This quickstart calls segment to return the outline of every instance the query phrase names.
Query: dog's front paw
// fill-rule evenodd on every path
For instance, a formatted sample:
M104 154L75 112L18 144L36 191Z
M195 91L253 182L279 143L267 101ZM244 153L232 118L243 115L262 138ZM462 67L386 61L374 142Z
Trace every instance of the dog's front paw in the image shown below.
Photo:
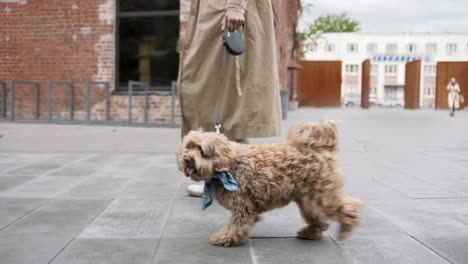
M229 236L225 234L220 234L218 233L210 237L210 243L217 246L230 247L234 246L238 241L239 240L231 236Z
M297 233L298 238L308 240L321 240L322 238L322 230L318 228L313 227L309 225L307 225L300 229Z

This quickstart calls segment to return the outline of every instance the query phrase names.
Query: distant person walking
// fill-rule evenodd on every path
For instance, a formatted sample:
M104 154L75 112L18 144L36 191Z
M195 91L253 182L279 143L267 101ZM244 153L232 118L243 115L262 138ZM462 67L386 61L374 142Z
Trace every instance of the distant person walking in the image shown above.
M460 87L455 78L453 77L452 76L451 80L447 86L448 94L448 105L450 113L450 117L451 115L453 117L455 113L455 109L459 108L460 106L460 94L459 96L460 91Z

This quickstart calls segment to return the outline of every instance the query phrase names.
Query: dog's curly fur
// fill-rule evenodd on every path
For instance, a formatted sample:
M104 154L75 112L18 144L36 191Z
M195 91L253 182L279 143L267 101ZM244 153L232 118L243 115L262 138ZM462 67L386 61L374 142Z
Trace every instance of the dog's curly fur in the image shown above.
M284 206L293 201L297 204L306 223L297 233L298 237L304 239L321 239L323 231L328 229L329 221L336 221L340 222L339 239L345 239L358 224L362 203L358 200L345 195L343 191L343 179L337 165L337 121L321 121L316 123L308 122L298 123L289 130L288 140L284 142L264 145L244 145L229 141L224 135L209 132L205 133L193 131L186 136L178 152L178 165L180 170L196 181L210 181L216 171L230 171L240 187L234 192L226 191L221 183L215 180L213 196L221 205L232 212L231 221L209 239L212 244L223 246L231 246L249 237L250 230L261 213Z

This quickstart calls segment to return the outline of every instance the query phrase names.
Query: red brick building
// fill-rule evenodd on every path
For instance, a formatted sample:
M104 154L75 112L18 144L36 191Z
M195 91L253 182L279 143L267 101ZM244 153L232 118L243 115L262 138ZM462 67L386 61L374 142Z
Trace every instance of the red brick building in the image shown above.
M4 81L6 85L5 101L0 98L5 107L7 120L10 116L11 96L11 80L37 81L39 85L39 119L47 119L48 114L47 97L47 81L70 81L73 85L73 116L75 120L86 120L86 82L89 80L107 82L110 88L109 101L109 121L128 121L128 84L130 80L148 83L149 89L148 102L148 123L168 123L171 118L171 108L172 98L170 94L172 81L176 80L178 64L177 43L179 35L183 35L186 26L190 4L190 0L160 0L156 1L142 0L0 0L0 81ZM278 45L279 71L282 89L294 91L293 73L288 68L293 68L295 55L295 29L298 17L299 0L282 1L272 0L275 11ZM34 118L34 104L35 96L33 86L26 84L16 84L14 95L15 119ZM52 119L68 119L70 106L68 86L57 84L51 90ZM93 85L90 89L90 120L105 120L105 90L103 86ZM144 98L141 87L135 87L132 96L132 121L141 122L144 118L143 110ZM180 108L176 105L177 113Z

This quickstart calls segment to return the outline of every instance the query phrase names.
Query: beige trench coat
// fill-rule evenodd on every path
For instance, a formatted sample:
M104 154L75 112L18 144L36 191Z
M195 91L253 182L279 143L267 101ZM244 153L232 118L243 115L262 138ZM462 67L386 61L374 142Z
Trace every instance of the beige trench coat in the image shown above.
M270 0L250 0L247 4L245 15L246 25L244 36L246 40L246 51L238 57L228 55L225 67L225 76L224 97L221 102L223 109L221 116L222 120L222 132L232 140L239 139L276 136L280 135L281 116L280 91L276 60L275 37L272 6ZM223 53L221 23L224 16L225 0L192 0L188 28L185 35L182 52L182 57L179 70L178 83L182 116L182 136L186 135L190 130L196 130L201 128L206 131L214 131L214 124L216 120L217 103L221 101L220 94L222 59Z
M448 93L448 107L451 108L452 108L454 105L456 109L458 109L460 105L459 104L459 98L460 88L457 82L453 86L450 82L447 87Z

